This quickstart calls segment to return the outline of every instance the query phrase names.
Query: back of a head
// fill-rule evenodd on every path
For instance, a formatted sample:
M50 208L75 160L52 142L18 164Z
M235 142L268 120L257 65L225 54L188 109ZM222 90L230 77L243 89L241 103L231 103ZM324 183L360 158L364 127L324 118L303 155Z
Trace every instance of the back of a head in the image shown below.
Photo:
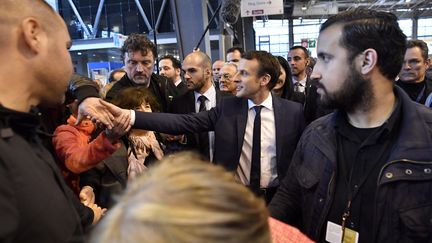
M92 242L109 243L130 243L140 242L163 243L171 242L212 243L220 242L227 243L247 242L266 243L270 242L270 237L267 219L268 213L263 200L257 198L244 186L235 182L233 174L225 171L222 167L218 167L199 160L197 156L189 153L183 153L166 159L153 168L146 174L139 178L130 185L118 204L110 211L97 228L92 237Z
M395 15L391 13L362 8L356 8L356 9L345 11L329 18L326 22L321 25L320 33L332 25L341 25L343 29L343 33L340 42L349 52L349 60L351 60L363 51L370 48L375 50L378 55L378 59L377 66L383 75L390 80L394 80L401 68L406 48L406 37L400 28Z

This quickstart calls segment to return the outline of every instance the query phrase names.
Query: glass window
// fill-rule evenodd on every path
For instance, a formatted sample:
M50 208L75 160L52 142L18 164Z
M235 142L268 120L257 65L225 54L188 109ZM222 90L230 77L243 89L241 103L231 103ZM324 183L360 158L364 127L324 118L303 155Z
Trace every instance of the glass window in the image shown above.
M409 39L413 38L412 37L412 20L410 19L400 19L402 20L398 20L399 25L403 32L407 37Z
M432 36L432 18L421 18L423 19L418 19L418 39L422 39L429 38L429 40Z

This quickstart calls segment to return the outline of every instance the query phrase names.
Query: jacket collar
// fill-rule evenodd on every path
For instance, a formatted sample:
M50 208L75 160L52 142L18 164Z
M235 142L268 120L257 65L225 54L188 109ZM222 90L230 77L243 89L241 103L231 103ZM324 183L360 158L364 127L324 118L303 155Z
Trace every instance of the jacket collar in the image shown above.
M40 117L39 119L40 113L36 107L32 107L29 113L12 110L0 105L0 126L2 130L2 138L3 136L4 129L12 128L13 131L18 133L24 136L34 136L38 131L40 127ZM12 135L14 134L6 133Z
M395 85L394 91L401 104L401 117L397 139L390 155L389 161L404 159L418 160L420 161L431 160L432 148L432 139L430 126L432 126L432 111L426 107L411 100L407 94L400 88ZM335 128L337 116L340 116L342 111L338 110L324 117L320 118L317 122L313 122L307 132L314 132L317 136L310 140L316 147L332 161L336 161L335 149L336 147L336 139Z

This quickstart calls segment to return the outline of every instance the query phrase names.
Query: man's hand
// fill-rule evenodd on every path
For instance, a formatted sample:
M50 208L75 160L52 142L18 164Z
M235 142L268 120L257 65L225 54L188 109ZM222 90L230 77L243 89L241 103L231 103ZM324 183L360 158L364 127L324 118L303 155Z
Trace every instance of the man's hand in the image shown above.
M117 118L114 121L114 127L111 129L105 129L105 135L113 144L117 142L122 136L128 132L131 127L130 124L130 120L129 122L130 117L122 116Z
M92 225L95 225L101 218L101 217L106 214L104 213L108 210L106 208L102 208L95 204L90 204L86 206L92 209L94 215Z
M106 106L102 105L100 101L101 99L93 97L89 97L82 101L80 105L79 105L77 121L76 124L78 124L87 116L89 116L93 122L97 124L101 124L105 125L108 129L111 129L114 125L113 123L114 117L106 107Z
M95 195L92 187L88 186L84 186L81 190L79 194L80 199L81 203L82 203L86 206L93 204L94 204L95 200Z
M115 117L115 122L120 123L122 123L121 127L130 127L131 123L131 111L129 110L120 108L108 102L101 100L100 101L98 101L102 104L108 112L110 112L113 117Z

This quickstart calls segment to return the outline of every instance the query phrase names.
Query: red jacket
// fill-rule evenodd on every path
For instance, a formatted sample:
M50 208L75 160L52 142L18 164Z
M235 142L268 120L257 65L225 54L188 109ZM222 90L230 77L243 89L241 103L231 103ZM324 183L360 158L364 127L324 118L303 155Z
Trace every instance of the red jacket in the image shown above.
M67 169L76 174L89 170L103 160L108 157L120 147L120 143L112 144L106 137L104 133L99 134L95 139L90 142L92 132L94 131L95 127L91 121L87 120L82 121L79 125L74 125L76 118L71 115L67 121L68 124L60 126L56 128L52 142L59 160L63 162ZM78 184L72 183L73 187Z

